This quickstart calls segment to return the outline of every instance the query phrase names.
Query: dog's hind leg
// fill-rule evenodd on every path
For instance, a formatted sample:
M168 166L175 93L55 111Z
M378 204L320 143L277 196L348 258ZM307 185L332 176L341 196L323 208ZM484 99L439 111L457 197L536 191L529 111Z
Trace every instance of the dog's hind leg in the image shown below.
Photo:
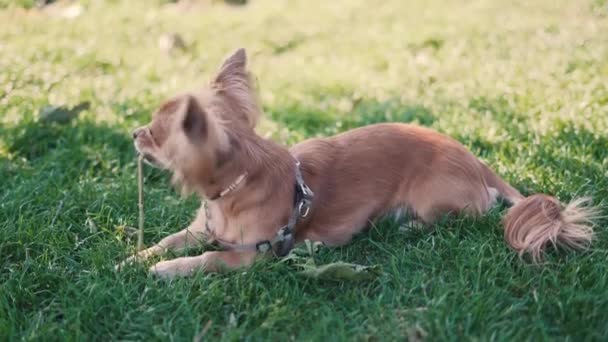
M488 191L489 199L487 207L485 211L486 211L495 206L498 201L499 196L500 198L500 194L499 192L496 188L490 187L487 188Z

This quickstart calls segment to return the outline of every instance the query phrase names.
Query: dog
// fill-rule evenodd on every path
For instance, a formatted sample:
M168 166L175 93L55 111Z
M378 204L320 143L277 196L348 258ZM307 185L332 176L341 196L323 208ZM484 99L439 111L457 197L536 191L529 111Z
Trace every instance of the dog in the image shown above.
M289 149L257 135L254 128L262 113L247 65L246 51L240 48L226 59L209 85L202 90L173 97L157 109L148 125L136 129L133 134L135 148L148 164L172 172L174 183L185 193L196 193L202 198L202 204L194 220L186 229L162 239L159 243L128 258L125 263L142 260L198 244L202 241L218 244L222 250L208 251L201 255L158 262L149 271L162 277L188 276L199 270L213 272L250 266L259 257L285 255L296 244L306 239L320 241L329 246L345 245L372 220L397 211L407 211L417 225L431 226L440 216L458 214L483 215L501 199L511 206L503 220L505 241L519 255L529 254L534 262L541 261L545 250L550 245L581 249L586 248L592 240L594 211L585 197L563 205L557 198L542 194L525 196L498 176L456 140L427 128L401 123L381 123L358 128L330 137L306 140Z

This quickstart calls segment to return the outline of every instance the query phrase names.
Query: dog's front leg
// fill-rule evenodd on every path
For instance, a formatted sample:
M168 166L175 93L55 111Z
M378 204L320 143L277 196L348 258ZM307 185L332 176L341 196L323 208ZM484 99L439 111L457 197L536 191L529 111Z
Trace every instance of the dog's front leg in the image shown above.
M194 220L189 227L179 232L163 238L160 242L151 247L138 252L137 254L131 256L115 267L119 269L127 264L138 261L144 261L153 256L160 256L166 254L169 250L178 252L192 246L198 245L204 241L204 236L202 233L206 218L202 209L201 209Z
M199 244L204 241L202 233L193 233L189 227L179 232L163 238L159 243L151 247L141 251L136 254L131 256L121 263L120 267L136 261L144 261L153 256L160 256L165 254L169 251L179 252L189 247Z
M206 252L199 256L191 257L183 257L171 260L159 262L150 268L150 272L163 278L173 278L179 276L189 276L198 271L216 272L232 270L250 266L255 260L257 255L257 251L247 252L217 251Z

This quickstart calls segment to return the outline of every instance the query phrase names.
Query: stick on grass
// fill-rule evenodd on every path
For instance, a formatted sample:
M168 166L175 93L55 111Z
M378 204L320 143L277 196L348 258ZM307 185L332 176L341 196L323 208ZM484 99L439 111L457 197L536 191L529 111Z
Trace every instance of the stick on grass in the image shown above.
M138 183L138 199L139 219L137 249L139 251L143 250L144 244L143 246L144 230L144 218L143 195L143 178L142 165L143 157L139 156L137 161Z

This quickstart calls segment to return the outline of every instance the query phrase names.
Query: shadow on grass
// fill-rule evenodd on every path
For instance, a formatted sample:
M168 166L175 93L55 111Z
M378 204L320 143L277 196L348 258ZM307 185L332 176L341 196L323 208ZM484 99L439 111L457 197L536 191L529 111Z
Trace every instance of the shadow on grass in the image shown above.
M281 107L267 108L266 113L271 119L292 130L299 131L306 137L321 135L333 135L354 128L376 123L389 122L417 123L426 126L431 125L436 119L432 112L423 106L414 104L406 104L398 99L391 99L384 101L379 101L371 99L357 99L351 101L352 110L345 113L330 110L324 111L317 108L306 107L299 104L291 104Z
M65 125L51 123L47 124L31 121L27 121L4 132L8 138L8 148L11 153L31 161L38 159L57 149L68 149L75 153L81 152L88 147L98 150L108 149L114 151L116 156L124 160L128 151L132 148L131 141L126 134L118 133L115 129L105 125L98 125L89 121L82 121Z
M85 120L75 121L68 124L44 123L29 120L8 128L0 128L4 144L12 156L11 160L3 156L6 166L0 169L0 174L8 176L35 169L39 173L47 172L60 175L64 177L111 177L119 172L128 164L135 165L135 151L128 131L123 132L120 128ZM162 172L148 167L146 173L149 181L153 182L163 178Z

